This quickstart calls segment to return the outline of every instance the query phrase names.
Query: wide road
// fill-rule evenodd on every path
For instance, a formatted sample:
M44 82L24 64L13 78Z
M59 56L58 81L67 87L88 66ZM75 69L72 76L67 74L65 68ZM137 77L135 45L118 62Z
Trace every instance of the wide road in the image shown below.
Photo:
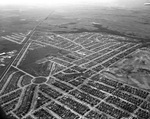
M30 32L26 37L22 44L23 44L22 48L21 49L17 55L9 64L3 72L0 77L0 81L2 79L9 70L12 65L15 66L17 65L17 63L21 57L29 43L31 42L30 39L30 38L33 34L38 26L51 15L52 15L53 12L52 12L47 16L45 17L47 18L45 18L40 21L39 22Z

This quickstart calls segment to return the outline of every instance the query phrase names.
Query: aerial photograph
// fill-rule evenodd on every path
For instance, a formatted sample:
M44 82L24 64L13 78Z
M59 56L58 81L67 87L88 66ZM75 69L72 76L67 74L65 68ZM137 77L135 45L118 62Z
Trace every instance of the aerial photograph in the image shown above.
M0 0L0 119L150 119L150 0Z

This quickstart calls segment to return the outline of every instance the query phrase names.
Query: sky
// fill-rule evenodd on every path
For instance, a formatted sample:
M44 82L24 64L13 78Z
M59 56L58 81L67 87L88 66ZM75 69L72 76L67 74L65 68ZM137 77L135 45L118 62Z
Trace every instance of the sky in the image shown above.
M52 6L67 5L71 5L86 4L100 4L113 6L117 6L130 7L128 6L134 7L139 6L143 6L144 4L147 0L0 0L0 5L41 5Z
M49 5L47 4L52 5L67 4L79 4L83 3L81 4L86 3L105 3L103 2L107 3L116 1L114 0L0 0L0 4L5 4L3 5L8 4L30 4L28 5L35 4L44 4Z

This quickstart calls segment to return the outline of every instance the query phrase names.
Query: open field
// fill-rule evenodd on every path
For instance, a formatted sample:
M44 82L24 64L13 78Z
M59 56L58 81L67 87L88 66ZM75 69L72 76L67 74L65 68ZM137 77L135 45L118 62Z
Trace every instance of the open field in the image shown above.
M0 10L0 35L9 35L13 33L13 32L16 33L20 32L22 33L26 33L30 31L39 21L40 20L48 14L49 14L50 11L44 10L42 8L42 10L38 8L32 8L28 7L30 8L15 7L7 6L9 7L5 7L1 9Z
M149 32L150 28L150 20L149 9L142 9L134 10L118 8L108 8L96 6L92 7L91 6L83 7L82 6L77 8L72 6L72 8L56 9L55 14L57 15L55 15L49 19L46 20L44 24L43 23L41 27L42 27L46 30L54 31L59 32L81 32L85 31L96 32L107 32L120 35L124 35L141 39L141 38L148 39L150 38Z

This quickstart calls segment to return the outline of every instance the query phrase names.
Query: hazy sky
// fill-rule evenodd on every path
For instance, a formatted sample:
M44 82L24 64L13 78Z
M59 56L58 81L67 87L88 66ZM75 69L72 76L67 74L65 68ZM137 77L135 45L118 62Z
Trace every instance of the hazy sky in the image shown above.
M15 4L30 5L50 5L55 6L64 5L75 4L73 5L82 4L92 4L94 3L98 4L109 5L113 6L114 5L126 7L131 6L131 7L138 6L143 6L144 2L148 0L0 0L0 5L5 5L12 4L17 5Z
M115 0L117 5L120 5L126 7L140 7L145 5L143 4L149 0Z
M112 3L117 0L0 0L0 4L44 4L49 5L47 4L52 5L67 4L79 4L83 3L81 4L86 3L96 3L94 2L98 3L96 2L100 3L104 2L106 3L110 3L110 2Z

